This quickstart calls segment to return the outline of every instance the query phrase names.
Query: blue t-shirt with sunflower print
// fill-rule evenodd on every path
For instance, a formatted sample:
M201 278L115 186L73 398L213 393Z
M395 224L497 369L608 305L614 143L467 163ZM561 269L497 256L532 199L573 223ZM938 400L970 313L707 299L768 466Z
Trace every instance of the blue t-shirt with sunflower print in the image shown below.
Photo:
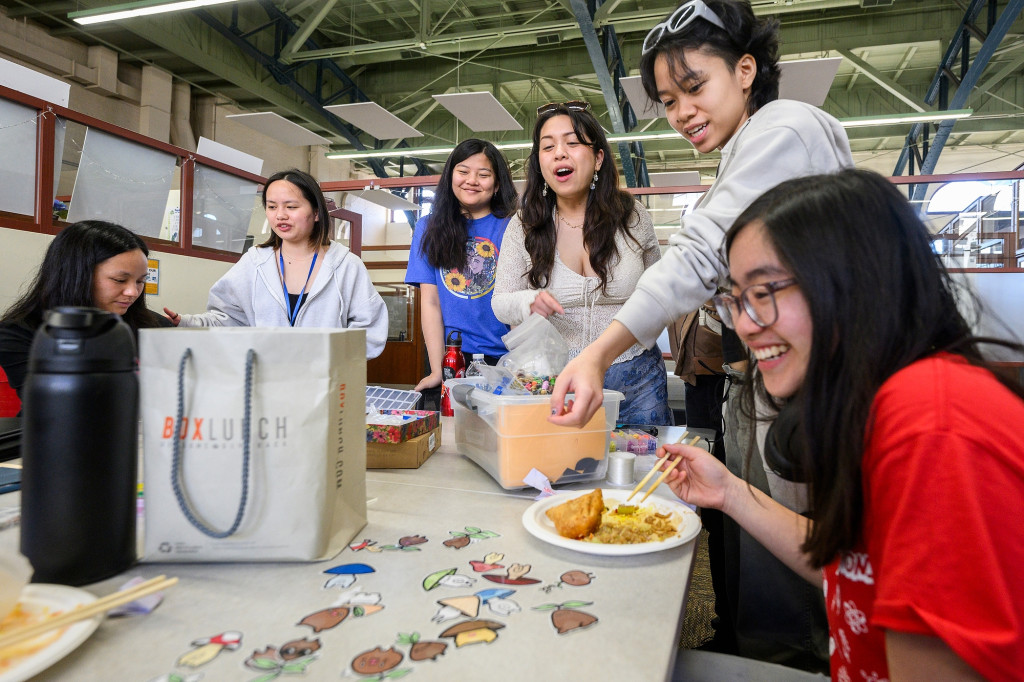
M469 238L466 243L467 264L465 268L449 270L432 267L421 252L422 237L427 227L428 216L418 219L413 236L405 282L412 285L431 284L437 286L446 338L453 329L461 332L463 352L500 356L508 352L500 338L509 331L509 327L496 319L491 308L491 298L494 286L496 266L502 239L509 219L489 216L469 221L468 228Z

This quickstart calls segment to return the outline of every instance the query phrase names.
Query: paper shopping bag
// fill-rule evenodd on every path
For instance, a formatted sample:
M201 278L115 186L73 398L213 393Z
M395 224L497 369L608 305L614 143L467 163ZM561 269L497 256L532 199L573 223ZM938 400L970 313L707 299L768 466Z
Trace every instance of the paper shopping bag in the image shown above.
M249 328L216 329L144 329L140 334L140 380L144 441L145 561L311 561L329 558L338 553L366 523L365 462L365 330Z

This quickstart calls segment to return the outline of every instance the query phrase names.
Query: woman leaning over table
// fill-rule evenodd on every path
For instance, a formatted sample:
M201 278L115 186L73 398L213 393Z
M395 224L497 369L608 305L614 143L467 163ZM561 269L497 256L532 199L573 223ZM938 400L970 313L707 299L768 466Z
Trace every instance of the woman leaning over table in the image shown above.
M406 283L419 287L422 299L421 322L431 373L416 384L415 391L421 391L439 386L442 379L442 363L446 336L453 331L460 332L463 354L483 354L491 365L507 352L501 337L508 332L508 327L494 317L491 301L502 239L510 217L516 208L516 191L506 159L492 143L471 137L457 145L448 158L437 186L431 213L418 221L412 240Z
M388 333L388 317L385 304L374 286L362 261L346 247L330 239L331 220L324 196L316 180L307 173L293 169L273 174L264 185L262 199L272 234L263 244L252 248L211 288L207 313L179 315L168 309L164 309L174 325L190 327L219 326L359 328L366 329L367 359L377 357L383 349Z
M661 257L650 215L630 194L619 189L617 169L605 134L585 101L541 106L533 132L533 145L527 166L527 182L519 213L511 220L504 236L492 304L497 319L516 326L534 312L547 317L563 336L573 357L598 336L633 291L641 274ZM635 344L622 350L604 377L604 386L625 394L619 413L620 422L647 424L673 424L667 401L667 377L660 351Z
M1024 387L995 374L982 356L982 344L999 343L1023 354L1021 346L976 337L958 310L954 284L931 249L930 235L907 200L885 179L868 171L850 171L787 181L756 200L738 219L726 238L732 294L716 296L717 309L753 352L756 362L745 400L760 392L778 411L793 414L797 427L777 461L809 484L810 519L791 512L741 480L701 449L673 446L665 448L683 465L669 475L668 484L687 502L724 511L788 565L824 591L829 616L832 680L1020 680L1024 666L1024 530L1018 520L1024 491Z
M723 236L734 219L757 195L786 179L853 166L846 133L836 119L814 106L795 101L778 99L778 24L773 18L755 18L748 0L689 0L650 31L643 42L640 71L647 96L665 106L668 123L703 155L720 150L721 160L715 182L692 212L682 217L680 228L671 238L662 260L647 271L608 328L565 368L552 396L553 423L578 426L588 421L602 401L602 377L614 358L637 343L650 347L669 323L701 306L725 280L726 271L720 252ZM567 412L563 403L569 391L576 397Z

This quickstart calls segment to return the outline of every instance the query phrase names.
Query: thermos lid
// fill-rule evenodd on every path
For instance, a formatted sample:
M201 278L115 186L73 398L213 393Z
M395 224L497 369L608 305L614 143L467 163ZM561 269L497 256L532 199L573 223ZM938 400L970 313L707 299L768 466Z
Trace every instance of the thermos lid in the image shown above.
M446 338L446 346L452 346L461 347L462 343L461 330L453 330L449 332Z
M136 367L136 352L134 336L126 323L116 314L91 307L59 307L45 311L42 324L34 336L29 359L29 372L53 374L58 373L85 373L134 371Z

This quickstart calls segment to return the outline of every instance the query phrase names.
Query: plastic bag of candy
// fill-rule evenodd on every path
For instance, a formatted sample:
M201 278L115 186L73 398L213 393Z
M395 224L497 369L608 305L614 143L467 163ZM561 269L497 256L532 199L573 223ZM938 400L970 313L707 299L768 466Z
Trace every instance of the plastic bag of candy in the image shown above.
M527 320L502 337L509 351L498 363L497 367L505 369L512 374L513 380L510 384L510 389L537 395L548 395L552 392L558 374L568 362L569 350L565 342L555 327L545 317L533 313Z

